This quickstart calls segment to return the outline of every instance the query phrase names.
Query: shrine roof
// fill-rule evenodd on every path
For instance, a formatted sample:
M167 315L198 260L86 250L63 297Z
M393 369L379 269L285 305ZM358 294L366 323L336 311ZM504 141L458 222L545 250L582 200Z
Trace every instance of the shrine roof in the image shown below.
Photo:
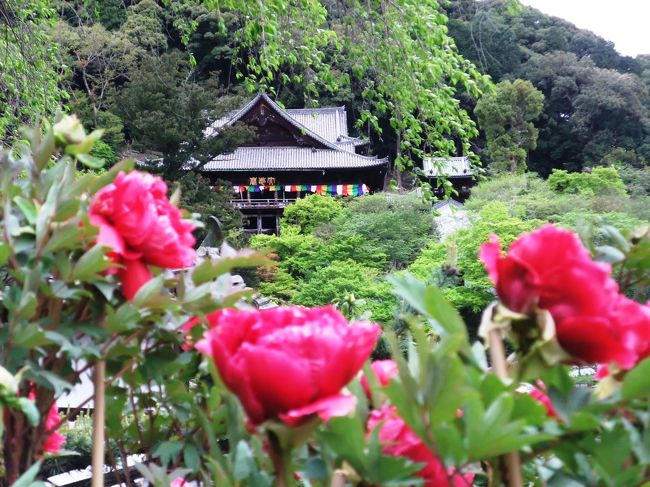
M232 125L240 120L255 106L261 102L265 102L280 116L297 129L321 143L325 147L333 149L341 149L350 152L354 152L354 147L368 143L359 138L349 136L347 124L347 113L344 107L328 107L293 109L284 109L264 93L260 93L241 109L232 112L227 116L216 120L206 131L206 135L211 135L217 132L222 127Z
M203 171L217 172L263 170L270 171L298 170L307 171L312 170L333 169L367 168L385 166L389 161L385 158L381 159L359 155L355 153L342 150L317 149L305 147L241 147L229 154L221 154L204 166Z

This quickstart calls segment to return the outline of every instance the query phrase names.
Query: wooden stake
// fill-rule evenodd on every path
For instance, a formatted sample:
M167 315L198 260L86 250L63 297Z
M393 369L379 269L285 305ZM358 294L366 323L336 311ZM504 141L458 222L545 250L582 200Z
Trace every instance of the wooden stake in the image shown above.
M508 373L507 364L501 331L498 329L491 329L488 336L490 354L492 365L497 376L503 379L508 379ZM523 478L519 453L516 451L503 455L501 459L503 463L504 482L507 487L523 487Z
M345 473L341 470L336 470L333 474L331 480L330 487L345 487L346 478Z
M92 468L92 476L91 487L104 487L104 470L105 420L105 384L106 364L104 360L98 360L95 366L94 377L94 400L93 423Z

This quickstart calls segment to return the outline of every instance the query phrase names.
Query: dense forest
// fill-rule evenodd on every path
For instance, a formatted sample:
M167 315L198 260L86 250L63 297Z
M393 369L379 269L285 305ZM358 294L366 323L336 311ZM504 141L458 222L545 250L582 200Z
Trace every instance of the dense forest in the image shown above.
M532 8L523 8L514 12L499 1L477 2L470 0L451 1L448 11L450 33L462 54L473 62L496 82L520 78L531 82L544 95L543 108L534 123L539 133L536 146L531 148L528 164L530 169L546 177L554 167L573 170L616 162L627 168L643 168L650 157L650 141L648 133L650 56L640 56L633 58L620 55L615 49L613 43L560 19L547 16Z
M290 31L278 37L267 62L274 69L250 64L259 54L254 35L244 36L245 23L236 8L218 10L201 1L163 3L150 0L29 1L6 2L3 50L15 56L5 56L0 137L8 141L21 123L41 113L52 113L59 104L80 116L87 128L102 127L107 132L96 151L111 163L123 155L166 158L166 177L177 178L183 161L190 156L203 161L238 144L247 134L237 130L216 139L205 139L202 132L207 123L249 99L251 90L266 89L287 107L301 107L307 104L344 105L357 125L351 129L372 140L375 153L397 159L397 168L419 163L423 154L438 151L457 152L464 141L464 152L476 152L486 166L498 171L528 168L547 178L554 167L573 171L598 165L621 164L627 178L638 178L650 157L648 126L650 57L629 58L618 54L611 42L511 0L422 2L424 11L432 13L426 42L455 43L461 56L443 60L440 47L423 46L424 54L441 55L439 67L433 55L415 62L402 60L386 46L373 45L374 53L368 51L371 20L362 9L332 0L314 2L326 12L303 12ZM318 29L298 31L311 14L324 16ZM478 72L489 75L498 88L476 108L482 91L491 83ZM402 33L386 17L383 28L395 28L389 42L400 43ZM428 80L426 69L446 71ZM431 88L437 86L441 94L431 101ZM479 137L470 118L482 129ZM411 15L419 15L418 7L412 7ZM48 26L40 31L30 26ZM438 109L440 116L426 112Z

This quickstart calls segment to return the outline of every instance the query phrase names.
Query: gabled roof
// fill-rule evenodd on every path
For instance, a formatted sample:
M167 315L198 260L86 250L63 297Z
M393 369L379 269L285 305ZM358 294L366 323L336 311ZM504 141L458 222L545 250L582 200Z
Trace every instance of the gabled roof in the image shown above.
M230 126L244 118L259 102L264 101L276 114L289 123L292 127L323 145L331 144L350 152L354 152L354 147L367 144L367 141L348 135L347 114L345 107L332 107L289 109L283 109L266 94L260 93L239 110L234 111L214 122L206 131L206 136L212 135L222 127Z
M283 109L267 95L264 93L260 93L235 114L226 122L222 126L230 126L242 120L256 105L262 101L266 103L275 113L304 135L315 140L319 144L326 148L335 150L338 149L335 144L327 140L290 116L287 111ZM213 124L214 129L218 128Z
M388 163L386 158L381 159L364 156L342 150L317 149L301 147L241 147L229 154L222 154L203 166L202 171L228 172L258 170L277 171L308 171L326 169L359 169L384 166Z
M284 110L263 92L254 98L241 109L215 122L206 132L207 137L213 134L222 127L229 126L241 121L247 123L247 117L259 104L263 104L271 110L275 116L280 117L289 129L300 133L300 138L308 141L296 146L275 146L271 145L257 146L246 145L238 148L230 154L220 154L202 168L203 171L225 172L258 170L279 171L293 170L306 171L326 169L367 168L387 166L388 158L381 159L356 154L354 146L365 143L347 134L347 115L343 107L296 109Z

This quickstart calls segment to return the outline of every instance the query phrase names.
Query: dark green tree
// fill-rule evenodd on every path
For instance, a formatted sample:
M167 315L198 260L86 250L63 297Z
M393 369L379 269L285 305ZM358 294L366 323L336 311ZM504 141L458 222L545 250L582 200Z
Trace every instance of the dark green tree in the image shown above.
M199 214L201 221L207 226L208 217L215 216L221 221L222 228L229 242L236 245L241 244L242 214L230 204L232 192L230 184L224 181L217 181L213 184L206 178L196 173L191 172L184 175L179 181L181 189L181 201L182 207L193 213ZM194 231L198 244L206 236L206 227Z
M144 59L136 76L124 86L116 96L113 104L115 112L124 120L126 134L135 148L156 153L165 161L161 170L166 178L173 180L189 170L198 170L217 155L233 149L247 139L251 134L250 130L238 126L221 130L217 136L205 137L205 128L226 112L241 103L241 99L224 96L223 92L195 82L186 56L178 51L173 51L158 58L148 57Z
M538 132L533 123L542 113L545 96L528 81L518 79L513 82L503 81L497 84L494 92L485 94L478 102L475 111L480 127L485 133L490 164L490 169L496 172L508 171L513 172L525 170L528 152L536 147Z

